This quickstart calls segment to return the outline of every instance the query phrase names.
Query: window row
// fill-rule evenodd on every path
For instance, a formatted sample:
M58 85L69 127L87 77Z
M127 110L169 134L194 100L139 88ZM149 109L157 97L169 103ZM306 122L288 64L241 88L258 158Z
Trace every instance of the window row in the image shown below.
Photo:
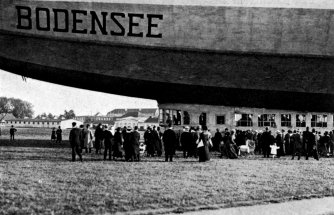
M277 127L275 119L276 115L274 114L261 114L263 115L258 115L258 127ZM245 127L253 126L252 117L253 119L253 114L235 114L235 119L237 127L238 126L247 126ZM327 123L328 119L327 115L312 115L311 120L311 127L327 127ZM292 119L291 114L281 114L281 126L284 127L292 127ZM306 115L304 114L296 114L296 119L295 126L298 127L306 127Z
M39 124L43 125L45 124L50 125L48 124L55 125L59 125L59 123L55 122L32 122L18 121L10 121L10 124L14 124L12 123L17 124L35 124L39 125Z
M174 125L189 125L191 121L190 114L186 111L167 109L160 109L159 120L159 124L167 124L171 123ZM253 127L253 114L235 113L234 115L234 119L236 123L236 126L243 127ZM259 114L258 117L258 127L277 127L276 122L276 114ZM328 117L327 115L312 115L311 120L311 127L327 127ZM280 114L281 122L281 127L292 127L293 123L291 114ZM306 114L296 114L295 127L306 127ZM226 120L225 115L216 115L216 125L224 125ZM200 125L206 125L207 121L207 116L204 112L199 115L198 121Z

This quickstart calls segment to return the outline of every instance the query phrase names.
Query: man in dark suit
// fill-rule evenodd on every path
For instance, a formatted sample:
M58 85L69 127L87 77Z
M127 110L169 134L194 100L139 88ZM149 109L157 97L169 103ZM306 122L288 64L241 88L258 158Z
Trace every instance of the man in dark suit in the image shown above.
M312 134L311 132L306 132L303 134L308 136L306 136L307 140L307 143L306 148L307 146L306 155L306 159L307 161L309 156L314 156L314 159L319 160L319 158L316 144L315 133L315 129L312 129ZM308 127L307 126L307 131L308 131ZM305 137L304 138L305 140Z
M193 136L192 135L189 131L189 127L187 126L186 125L185 130L181 135L180 138L180 142L183 150L183 154L184 158L188 158L189 157L191 153L188 152L190 152L190 148L193 140Z
M302 147L303 147L301 139L299 132L298 133L295 129L294 132L290 139L291 140L291 144L293 144L292 160L293 160L295 155L298 154L298 159L299 161L302 153Z
M16 133L17 129L15 129L13 125L12 125L10 129L10 140L15 140L14 135L15 137L15 131Z
M135 126L134 129L133 133L132 131L131 145L133 149L134 153L134 160L136 161L140 161L140 147L139 149L140 144L139 139L140 141L140 133L138 131L138 126Z
M269 158L270 152L270 145L274 144L273 143L273 138L270 131L269 130L267 126L266 129L261 136L262 148L263 146L262 150L264 157L265 157Z
M168 158L171 163L173 160L173 156L175 153L176 148L177 144L177 142L176 133L173 131L172 126L173 125L169 124L168 128L163 134L163 140L165 152L165 161L168 162Z
M109 152L109 160L111 160L112 151L113 139L113 135L109 129L108 131L108 126L105 125L104 128L105 126L104 135L104 143L105 147L104 152L104 160L106 160L108 152Z
M79 157L81 162L82 162L81 147L81 129L76 127L76 123L74 121L72 124L72 130L70 131L69 140L71 145L72 151L72 161L74 162L76 158L76 153Z

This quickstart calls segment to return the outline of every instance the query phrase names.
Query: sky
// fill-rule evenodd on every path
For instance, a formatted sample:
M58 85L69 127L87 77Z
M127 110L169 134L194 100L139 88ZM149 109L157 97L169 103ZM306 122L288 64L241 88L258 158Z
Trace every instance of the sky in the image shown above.
M0 97L12 97L21 99L32 103L34 112L34 117L45 112L57 115L63 114L65 110L73 109L76 115L90 115L99 112L104 115L113 109L118 108L157 108L157 102L154 100L143 99L116 95L87 90L64 86L36 80L36 79L27 78L26 82L22 80L22 77L2 70L0 70Z

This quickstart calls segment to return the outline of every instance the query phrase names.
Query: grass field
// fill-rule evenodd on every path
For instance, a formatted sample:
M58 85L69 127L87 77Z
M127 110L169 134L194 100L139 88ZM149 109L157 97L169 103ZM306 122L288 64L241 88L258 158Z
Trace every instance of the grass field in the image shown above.
M29 214L33 213L54 214L79 214L126 213L147 214L151 213L178 212L208 208L216 208L277 202L296 199L334 195L334 159L330 158L318 161L292 160L288 158L281 158L276 160L264 159L258 156L250 158L243 158L236 160L220 159L216 157L206 163L199 163L194 159L182 159L180 152L174 163L164 163L162 158L143 158L143 161L138 163L103 161L101 155L89 154L84 154L84 162L70 162L71 153L67 142L55 145L45 140L35 140L23 139L10 144L8 140L0 139L0 214Z

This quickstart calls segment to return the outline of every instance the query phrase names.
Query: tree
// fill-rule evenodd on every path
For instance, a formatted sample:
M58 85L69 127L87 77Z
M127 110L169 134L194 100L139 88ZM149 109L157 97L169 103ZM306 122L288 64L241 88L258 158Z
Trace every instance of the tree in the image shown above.
M74 110L70 109L72 110L67 111L67 110L64 111L64 115L65 119L73 119L75 116Z
M15 117L20 118L24 118L26 117L31 118L33 114L33 105L30 103L26 101L19 99L12 98L0 97L0 112L3 113L12 113Z
M50 112L47 116L48 119L54 119L56 117L52 114Z
M36 119L44 119L42 118L47 119L54 119L55 117L52 113L46 114L47 113L43 113L41 114L37 116L36 115Z
M89 124L93 122L93 119L91 117L87 117L84 122L85 123Z

